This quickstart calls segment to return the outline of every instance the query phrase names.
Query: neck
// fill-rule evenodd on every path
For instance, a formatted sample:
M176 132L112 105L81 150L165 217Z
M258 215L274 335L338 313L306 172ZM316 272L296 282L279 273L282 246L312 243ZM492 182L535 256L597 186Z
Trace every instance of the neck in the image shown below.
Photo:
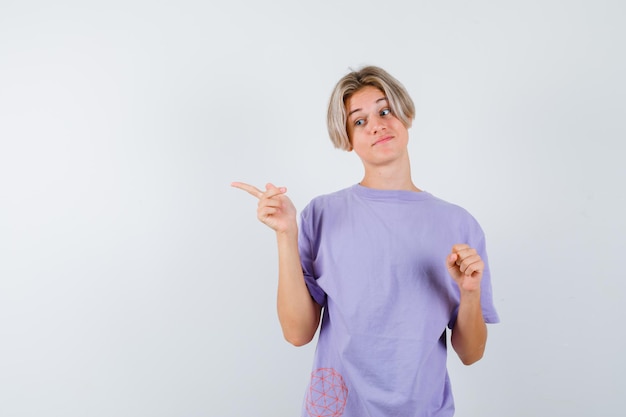
M421 190L415 186L411 178L410 164L408 160L403 164L399 164L379 166L365 166L365 174L360 184L365 187L384 190L402 190L419 192Z

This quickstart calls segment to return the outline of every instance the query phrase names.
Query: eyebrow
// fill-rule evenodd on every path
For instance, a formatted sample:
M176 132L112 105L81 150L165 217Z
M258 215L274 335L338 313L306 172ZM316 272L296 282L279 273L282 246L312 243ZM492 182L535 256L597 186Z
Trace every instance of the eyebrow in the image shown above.
M347 116L348 117L352 115L354 113L363 110L360 108L356 109L355 109L349 112ZM382 101L388 101L387 96L380 98L374 103L378 103Z

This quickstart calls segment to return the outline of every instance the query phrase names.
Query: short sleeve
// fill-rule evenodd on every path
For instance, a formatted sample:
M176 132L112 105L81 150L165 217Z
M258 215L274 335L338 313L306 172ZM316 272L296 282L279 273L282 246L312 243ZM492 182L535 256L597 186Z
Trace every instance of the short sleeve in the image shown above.
M499 323L500 321L499 317L494 305L492 287L491 276L487 252L486 249L486 239L481 229L479 240L474 246L483 260L485 267L481 284L481 305L484 319L486 323Z
M310 294L315 301L321 306L325 306L326 302L326 295L324 291L317 283L317 276L315 272L314 261L316 257L316 249L318 246L318 236L315 218L315 214L311 204L302 211L300 219L300 231L298 241L299 251L304 278Z
M490 270L488 257L486 247L486 239L482 229L475 219L471 218L469 233L467 240L468 244L475 249L483 261L485 266L481 283L481 305L484 322L492 324L499 323L500 319L494 304ZM450 322L448 326L452 329L456 320L458 312L458 305L454 311ZM455 291L458 291L458 287L455 286Z

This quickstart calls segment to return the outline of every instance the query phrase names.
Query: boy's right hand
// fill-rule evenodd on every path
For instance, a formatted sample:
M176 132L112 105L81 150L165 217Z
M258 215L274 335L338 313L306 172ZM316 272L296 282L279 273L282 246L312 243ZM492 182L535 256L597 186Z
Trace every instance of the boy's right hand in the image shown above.
M297 231L296 212L295 207L291 201L286 195L287 187L277 187L270 183L266 184L266 191L264 192L249 184L238 182L232 182L231 186L241 189L247 192L258 199L257 218L263 223L274 230L278 233L287 233Z

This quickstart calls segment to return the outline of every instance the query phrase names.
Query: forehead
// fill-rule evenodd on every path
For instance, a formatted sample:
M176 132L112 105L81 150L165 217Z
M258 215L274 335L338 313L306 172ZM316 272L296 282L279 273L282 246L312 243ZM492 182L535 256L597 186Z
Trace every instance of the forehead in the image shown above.
M365 86L354 93L346 100L345 107L348 114L357 111L362 110L366 107L378 105L381 102L386 102L386 95L379 89L372 86Z

